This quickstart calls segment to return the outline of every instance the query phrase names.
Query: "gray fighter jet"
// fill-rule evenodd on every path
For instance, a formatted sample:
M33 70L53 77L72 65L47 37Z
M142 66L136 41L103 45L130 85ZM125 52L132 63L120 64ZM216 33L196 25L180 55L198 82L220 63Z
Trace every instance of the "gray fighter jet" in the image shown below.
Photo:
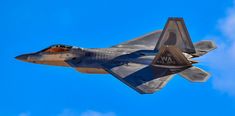
M80 72L92 74L111 74L118 79L141 94L148 94L153 93L158 90L162 89L171 78L176 74L178 74L183 77L193 82L205 82L210 75L203 70L192 65L199 62L193 60L193 58L199 57L203 55L216 48L216 45L211 41L201 41L197 43L193 44L190 37L185 25L183 18L169 18L163 30L156 31L138 38L113 46L109 48L81 48L72 46L64 45L54 45L35 53L25 54L16 57L16 59L24 61L33 63L50 65L61 66L65 66L74 68Z

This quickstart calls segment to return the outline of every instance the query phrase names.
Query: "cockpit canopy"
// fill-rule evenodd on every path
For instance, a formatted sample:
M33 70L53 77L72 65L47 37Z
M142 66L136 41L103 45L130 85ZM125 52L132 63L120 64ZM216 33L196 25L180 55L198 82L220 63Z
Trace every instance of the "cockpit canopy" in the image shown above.
M66 52L70 50L72 47L73 49L73 46L58 44L57 45L53 45L39 52L55 53L62 52Z

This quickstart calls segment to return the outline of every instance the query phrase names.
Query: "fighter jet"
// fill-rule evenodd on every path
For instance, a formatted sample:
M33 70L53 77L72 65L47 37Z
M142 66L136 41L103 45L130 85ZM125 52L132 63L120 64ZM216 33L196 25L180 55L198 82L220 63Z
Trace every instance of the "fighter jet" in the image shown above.
M192 82L204 82L209 79L210 74L199 68L192 65L199 62L192 59L202 56L217 47L213 41L202 41L193 44L190 37L185 24L183 18L177 18L173 17L168 19L163 31L159 30L126 42L107 48L82 48L73 46L58 44L60 45L53 45L47 48L37 52L28 54L24 54L16 57L16 59L27 62L57 66L63 66L75 68L78 72L93 74L110 74L112 75L133 89L142 94L151 94L163 88L173 76L177 74L187 79Z

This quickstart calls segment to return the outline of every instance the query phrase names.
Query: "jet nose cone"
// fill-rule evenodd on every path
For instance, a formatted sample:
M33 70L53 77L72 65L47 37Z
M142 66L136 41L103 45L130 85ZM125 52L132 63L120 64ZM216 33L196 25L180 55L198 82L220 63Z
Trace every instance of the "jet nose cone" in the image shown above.
M16 56L15 58L22 61L27 61L28 57L28 55L18 55L20 56Z

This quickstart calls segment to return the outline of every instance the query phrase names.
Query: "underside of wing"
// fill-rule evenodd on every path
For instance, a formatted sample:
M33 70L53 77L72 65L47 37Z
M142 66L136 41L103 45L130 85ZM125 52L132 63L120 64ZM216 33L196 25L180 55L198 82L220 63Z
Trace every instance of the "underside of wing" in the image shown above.
M153 50L155 47L159 37L160 37L162 31L160 30L156 31L155 31L151 33L145 35L141 37L136 38L132 40L125 42L111 47L124 48L129 48L140 49Z
M104 64L103 66L106 71L113 75L118 79L124 83L138 92L142 94L149 94L153 93L158 90L159 90L165 86L167 82L171 79L172 75L167 75L168 69L161 68L157 68L150 65L145 65L133 63L124 64L120 65L115 65L115 63L112 63L108 64Z

